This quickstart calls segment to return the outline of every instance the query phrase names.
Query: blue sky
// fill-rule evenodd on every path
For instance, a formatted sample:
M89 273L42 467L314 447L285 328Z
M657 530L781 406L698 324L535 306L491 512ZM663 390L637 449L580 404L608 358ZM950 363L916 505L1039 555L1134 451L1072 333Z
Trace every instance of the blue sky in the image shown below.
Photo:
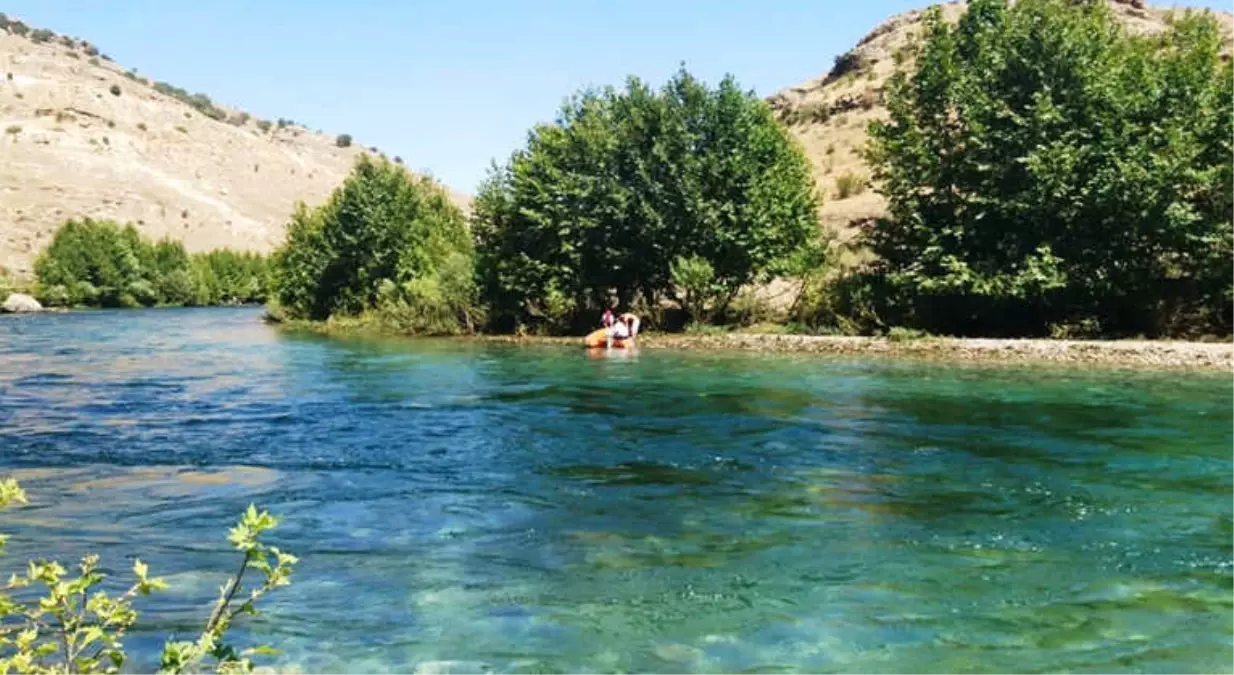
M846 50L884 18L926 4L917 0L785 0L708 2L701 0L428 1L360 0L352 2L313 0L3 0L0 9L31 24L92 41L123 66L269 119L285 117L330 133L351 133L357 141L403 157L410 168L428 171L456 189L472 193L493 159L501 161L524 142L526 131L534 122L551 119L563 98L586 85L618 84L630 73L660 84L684 61L691 71L712 83L730 71L747 88L764 95L824 73L836 55ZM1229 0L1200 0L1189 3L1229 10Z

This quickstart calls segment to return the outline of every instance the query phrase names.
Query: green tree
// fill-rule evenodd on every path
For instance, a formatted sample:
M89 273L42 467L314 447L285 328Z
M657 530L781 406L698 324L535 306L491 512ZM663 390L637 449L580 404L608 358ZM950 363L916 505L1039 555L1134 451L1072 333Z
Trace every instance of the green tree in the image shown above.
M807 161L786 131L776 123L768 106L729 77L712 89L682 69L657 92L633 77L622 90L582 91L566 103L555 123L538 125L530 132L526 148L516 151L504 166L493 168L476 197L473 224L481 257L479 269L492 318L501 329L538 322L556 330L568 327L601 307L614 294L623 305L639 296L650 305L663 297L679 299L670 268L676 259L700 258L710 264L723 306L741 287L776 273L783 260L817 234L817 198Z
M322 320L335 316L356 316L369 311L385 311L404 315L406 329L418 332L452 332L469 323L474 300L473 247L462 212L451 202L443 189L429 178L413 176L407 170L384 159L360 155L350 175L323 206L313 210L298 204L289 225L285 243L273 255L271 276L277 305L292 318ZM437 320L444 314L453 318L448 327Z
M891 321L954 334L1064 334L1078 325L1098 333L1157 335L1205 330L1230 331L1232 289L1231 141L1234 119L1231 65L1220 58L1221 36L1210 14L1187 13L1160 36L1127 36L1103 2L974 0L955 27L946 23L937 9L930 10L914 73L898 73L887 87L888 120L872 124L870 153L880 191L887 196L890 214L867 230L864 240L879 257L870 277L883 294L882 309Z
M220 250L189 256L182 243L165 239L154 243L131 225L121 226L112 221L69 220L56 232L52 242L35 262L40 299L50 306L67 305L122 307L165 305L203 305L263 302L266 297L268 270L266 257L255 253Z

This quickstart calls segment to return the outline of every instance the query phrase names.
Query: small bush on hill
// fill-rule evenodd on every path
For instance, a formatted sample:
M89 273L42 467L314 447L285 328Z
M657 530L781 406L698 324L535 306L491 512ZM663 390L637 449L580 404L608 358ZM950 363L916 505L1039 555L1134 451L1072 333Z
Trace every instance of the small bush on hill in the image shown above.
M863 175L851 172L848 172L837 177L836 182L836 195L838 199L845 199L862 194L867 189L868 183L868 179Z
M348 134L341 134L336 137L336 146L342 148L350 147L352 143L352 137Z
M117 84L112 84L109 89L110 93L114 96L121 96L121 87Z

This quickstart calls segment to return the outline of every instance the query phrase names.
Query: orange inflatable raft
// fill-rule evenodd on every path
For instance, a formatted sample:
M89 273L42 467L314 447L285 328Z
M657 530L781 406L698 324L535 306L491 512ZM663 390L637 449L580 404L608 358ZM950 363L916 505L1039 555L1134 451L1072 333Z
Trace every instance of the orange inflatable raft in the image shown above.
M584 346L589 349L606 347L606 329L600 328L587 335L584 339ZM612 348L628 348L634 343L629 339L615 338L612 342Z

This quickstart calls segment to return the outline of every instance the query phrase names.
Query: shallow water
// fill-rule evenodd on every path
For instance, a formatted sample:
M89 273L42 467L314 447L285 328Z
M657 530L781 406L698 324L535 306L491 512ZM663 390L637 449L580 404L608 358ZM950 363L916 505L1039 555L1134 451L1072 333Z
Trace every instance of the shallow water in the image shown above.
M269 641L281 649L280 668L335 672L614 672L889 672L1230 671L1233 644L1232 395L1230 376L923 364L906 361L652 351L607 360L569 349L431 341L338 340L282 334L260 323L257 309L77 313L0 319L0 472L16 473L33 498L30 507L3 513L3 530L14 534L0 568L5 575L39 553L67 559L94 550L123 577L136 553L173 584L171 591L139 602L144 630L128 640L137 668L148 670L163 638L191 634L235 559L225 544L226 529L251 500L284 517L269 541L302 556L291 586L269 596L265 614L240 625L236 638Z

